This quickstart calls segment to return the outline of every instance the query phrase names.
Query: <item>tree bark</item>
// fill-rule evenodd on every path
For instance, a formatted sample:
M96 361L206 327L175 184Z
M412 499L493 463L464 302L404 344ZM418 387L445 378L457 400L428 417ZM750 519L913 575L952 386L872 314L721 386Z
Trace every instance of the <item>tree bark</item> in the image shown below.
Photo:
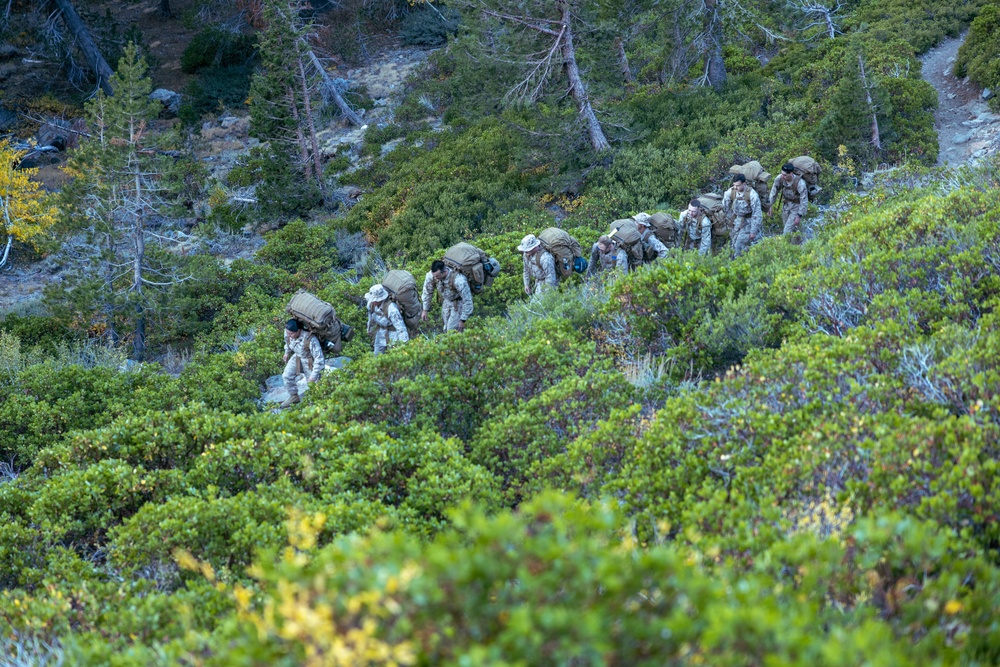
M146 347L145 322L144 309L141 302L143 295L143 273L145 254L145 237L143 203L143 191L141 171L140 165L135 165L134 184L137 209L132 231L134 238L135 255L133 261L133 280L132 291L140 301L135 304L136 317L133 340L133 357L138 361L143 361Z
M305 68L301 58L298 61L299 70L303 92L303 97L305 118L309 135L309 139L317 184L322 189L322 169L321 160L314 120L312 112L308 78L306 75Z
M160 0L159 5L159 9L161 17L166 18L172 18L172 12L170 6L170 0Z
M706 55L707 61L706 71L708 82L715 90L720 90L724 87L727 77L723 55L723 38L722 21L718 11L717 0L704 0L705 12L705 35L709 42Z
M350 106L340 93L332 79L323 67L322 64L309 46L305 44L306 52L314 68L322 79L325 94L332 98L334 102L351 124L357 126L361 126L362 122L361 118Z
M73 36L76 43L97 78L99 86L108 96L113 95L113 91L109 81L113 71L104 58L90 34L85 24L69 0L53 0L61 13L63 20Z
M871 94L871 87L867 79L863 56L860 52L858 55L860 72L862 85L865 91L866 102L872 118L871 143L877 150L881 151L880 129L879 128L876 109Z
M558 0L561 13L561 20L565 30L562 41L561 48L565 72L569 83L569 91L577 105L580 114L586 123L590 142L595 151L600 152L610 149L610 145L594 112L587 92L581 77L575 55L575 49L573 38L571 10L568 0Z
M303 133L301 117L299 113L293 90L289 86L287 93L289 108L293 119L295 123L296 141L300 149L300 156L305 177L308 181L312 179L312 164L309 158L308 147Z
M622 39L620 37L616 37L614 44L621 74L626 84L630 84L634 81L629 64L627 56Z

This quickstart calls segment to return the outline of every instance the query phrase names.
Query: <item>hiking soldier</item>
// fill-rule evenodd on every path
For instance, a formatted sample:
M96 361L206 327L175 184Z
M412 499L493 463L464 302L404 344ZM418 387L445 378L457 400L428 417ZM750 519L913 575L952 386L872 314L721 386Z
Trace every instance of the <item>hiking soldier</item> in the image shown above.
M365 296L368 309L368 333L374 333L374 355L381 355L392 344L409 342L409 335L403 317L397 304L389 299L389 293L382 284L376 284L371 287Z
M554 256L543 248L541 243L535 235L528 233L517 247L517 251L523 253L523 280L525 293L529 295L533 293L538 294L548 289L555 288L558 284L558 277L556 272ZM534 283L534 290L531 289L532 279Z
M666 246L656 235L651 224L652 215L645 213L638 213L633 217L640 231L640 237L646 262L653 261L664 258L668 254L668 250Z
M796 231L800 223L802 217L806 214L808 206L808 187L804 179L795 173L795 166L789 162L782 166L781 174L776 177L770 191L770 205L767 212L770 217L778 193L782 198L782 209L783 235L789 235Z
M319 339L310 332L303 329L297 320L291 319L286 322L284 334L284 360L286 364L282 376L285 387L290 397L279 406L285 408L300 402L297 381L297 376L301 373L305 374L307 382L316 382L325 366L325 359Z
M701 201L692 198L687 209L681 213L678 219L678 235L682 238L680 242L682 249L687 250L697 247L700 255L710 255L712 247L712 224L710 218L703 212Z
M472 292L467 278L458 271L450 268L441 260L436 260L432 263L431 270L426 275L422 292L422 306L421 321L427 320L434 291L438 292L442 306L442 316L445 331L455 330L464 331L466 321L473 311Z
M627 252L612 241L609 236L603 234L592 247L591 257L587 274L592 275L605 270L613 270L617 269L624 273L628 273L628 257Z
M732 215L733 221L731 234L734 257L738 257L749 248L754 241L761 236L762 222L762 213L760 199L756 191L747 184L745 175L737 174L733 177L732 186L725 194L723 198L723 207L727 215Z

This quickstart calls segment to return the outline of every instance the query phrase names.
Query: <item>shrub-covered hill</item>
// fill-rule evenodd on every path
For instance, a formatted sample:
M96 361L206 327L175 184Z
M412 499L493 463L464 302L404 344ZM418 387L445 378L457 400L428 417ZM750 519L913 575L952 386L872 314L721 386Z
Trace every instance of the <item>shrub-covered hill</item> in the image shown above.
M308 391L304 405L279 414L257 412L251 400L260 381L280 368L281 287L295 270L359 326L361 285L328 281L319 261L328 255L324 228L291 225L273 236L260 258L296 256L296 266L234 264L214 285L223 298L202 352L178 378L142 369L119 372L117 362L41 336L36 319L7 317L1 346L0 455L15 464L0 487L0 609L7 652L62 653L71 664L153 665L528 664L940 664L987 665L1000 661L997 462L1000 409L1000 199L993 165L957 172L902 169L825 213L814 239L799 247L771 237L736 261L680 253L609 283L574 281L536 301L521 301L516 270L500 280L466 333L425 336L376 358L352 343L356 361ZM515 269L517 231L482 243ZM231 352L220 347L253 326L258 335Z

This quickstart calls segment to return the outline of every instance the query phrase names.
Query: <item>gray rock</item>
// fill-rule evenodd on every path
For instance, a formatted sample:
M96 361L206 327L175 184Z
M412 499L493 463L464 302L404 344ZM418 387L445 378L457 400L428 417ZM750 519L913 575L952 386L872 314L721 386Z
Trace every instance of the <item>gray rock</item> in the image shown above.
M220 126L223 128L229 128L238 122L239 118L232 116L227 116L220 119Z
M952 143L959 145L967 143L970 139L970 136L967 134L961 134L959 135L955 135L952 139Z
M983 112L975 119L984 123L992 123L1000 120L1000 116L996 114L989 112Z
M982 100L991 100L994 96L994 92L989 88L985 88L982 92Z
M179 93L166 89L161 88L155 90L149 95L149 99L160 102L163 106L164 110L170 114L177 114L180 108L182 101L182 97Z
M958 96L954 93L950 93L947 95L947 99L952 100L956 98Z
M17 114L10 110L0 106L0 132L5 131L14 126L17 121Z
M328 359L326 363L326 368L329 370L337 370L342 368L346 365L352 361L352 358L344 356L340 356L332 359Z

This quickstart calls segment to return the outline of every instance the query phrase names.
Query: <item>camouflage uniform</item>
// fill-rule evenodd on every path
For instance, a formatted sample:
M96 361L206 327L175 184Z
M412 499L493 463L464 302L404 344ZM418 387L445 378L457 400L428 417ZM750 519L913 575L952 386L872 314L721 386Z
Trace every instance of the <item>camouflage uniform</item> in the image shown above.
M439 281L434 279L432 272L426 274L422 292L422 306L424 311L429 311L434 291L438 292L441 300L443 322L445 331L457 329L460 322L466 321L473 311L472 293L468 281L465 276L449 267L443 280Z
M558 278L555 267L555 261L553 255L544 249L540 249L532 253L523 253L523 279L525 291L529 291L531 287L531 280L534 279L534 293L538 294L548 289L558 286Z
M651 228L640 225L640 235L645 257L650 257L654 253L656 258L652 258L646 261L651 261L660 259L666 256L668 252L666 245L662 243Z
M680 238L680 247L686 250L697 247L700 255L710 255L712 247L712 224L708 216L703 214L700 222L695 218L689 215L686 208L677 219L677 231Z
M781 175L776 177L770 191L770 199L772 208L777 202L776 197L780 193L782 198L782 211L783 235L788 235L796 231L793 222L796 215L804 217L808 208L808 187L805 181L796 174L789 182L785 182Z
M320 341L311 333L303 329L296 339L291 338L289 330L285 330L284 341L284 351L290 355L282 375L285 387L291 399L296 399L298 395L298 389L296 379L299 373L307 374L309 382L317 381L325 365L325 358Z
M740 256L750 245L752 241L761 238L762 222L762 214L760 198L756 191L748 185L745 185L743 193L736 192L735 186L728 189L723 198L723 208L727 214L733 216L732 237L732 244L734 257Z
M623 273L627 273L629 269L629 265L628 254L626 250L613 244L608 252L602 252L598 243L595 243L592 247L590 262L588 268L588 274L592 275L604 270L613 270L618 269Z
M409 335L402 316L397 304L386 299L380 306L373 308L369 311L368 330L371 334L374 330L374 355L383 354L391 344L408 342Z

